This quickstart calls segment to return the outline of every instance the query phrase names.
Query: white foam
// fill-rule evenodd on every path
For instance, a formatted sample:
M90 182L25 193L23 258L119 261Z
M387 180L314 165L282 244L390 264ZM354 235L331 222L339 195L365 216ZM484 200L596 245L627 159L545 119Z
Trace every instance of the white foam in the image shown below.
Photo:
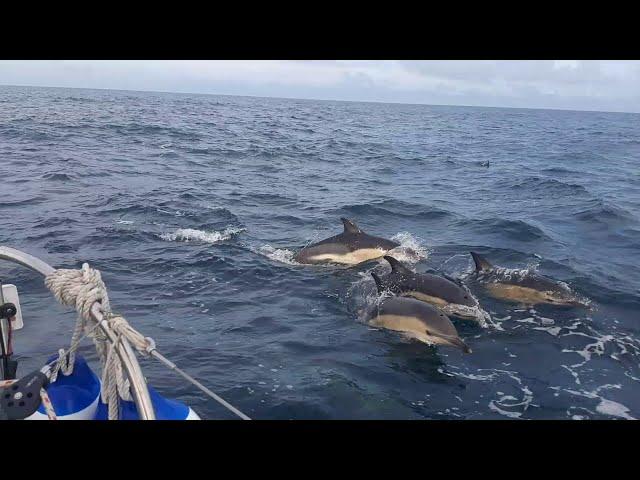
M481 327L486 328L490 325L499 330L503 330L501 326L491 321L490 315L478 305L473 307L457 304L448 304L440 309L448 315L459 316L466 319L471 319L477 322Z
M515 397L509 396L505 396L498 400L491 400L489 403L489 408L494 411L500 414L509 418L519 418L522 416L522 412L512 411L502 409L498 405L509 407L517 406L523 404L521 403L511 404L505 405L501 402L508 400L515 400Z
M216 243L228 240L246 230L238 227L229 227L222 231L213 231L209 232L195 229L178 229L172 233L166 233L159 235L163 240L172 241L183 241L187 242L194 241L198 241L208 243Z
M388 252L387 253L400 261L413 264L425 259L429 257L430 251L427 247L423 245L423 241L418 237L408 232L400 232L392 237L390 239L401 244Z
M617 402L602 398L600 398L600 403L596 407L596 411L603 414L613 416L619 417L631 420L635 420L636 419L629 414L629 409L623 405Z
M517 372L507 370L495 369L478 369L476 374L461 372L459 368L454 366L450 366L452 372L455 376L471 380L492 383L499 377L508 377L515 381L522 394L522 398L518 399L512 395L507 395L501 392L497 392L500 398L491 400L488 405L491 410L501 415L511 418L519 418L527 411L530 406L538 406L533 404L533 394L527 385L523 384L522 380L518 377ZM490 372L486 374L480 374L484 371Z
M523 394L522 400L518 401L518 399L510 395L503 396L497 400L491 400L489 403L489 408L494 411L510 418L520 418L527 410L531 406L536 406L532 404L533 395L526 385L522 385L521 379L509 372L509 376L517 381ZM520 411L505 410L513 408L520 409L522 410Z
M622 385L616 384L607 384L599 387L592 391L578 391L566 389L561 389L571 394L588 398L598 399L599 403L596 407L596 411L604 415L608 415L631 420L637 419L629 414L630 410L625 406L617 402L604 398L600 394L600 390L605 389L620 389ZM557 386L555 389L559 389Z
M561 331L563 327L535 327L532 329L536 330L545 331L551 335L557 337Z
M480 381L490 381L494 379L497 374L495 372L486 375L466 373L459 372L455 372L455 376L456 376L466 379ZM447 374L450 376L454 376L453 374ZM445 373L443 371L439 373Z
M382 301L387 298L393 296L390 291L385 291L379 294L370 273L375 269L373 268L366 271L358 272L358 279L351 284L346 294L346 298L352 308L356 313L358 321L365 323L369 320Z
M285 249L281 249L275 248L267 244L260 247L256 250L254 252L262 255L272 260L286 264L291 265L301 265L294 260L295 252L291 250Z

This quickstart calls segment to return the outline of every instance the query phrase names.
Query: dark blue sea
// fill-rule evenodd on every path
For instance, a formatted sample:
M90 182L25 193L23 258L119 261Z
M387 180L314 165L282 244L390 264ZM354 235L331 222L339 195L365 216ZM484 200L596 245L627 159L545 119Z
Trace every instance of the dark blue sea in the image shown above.
M84 261L102 271L114 308L146 335L154 338L161 352L254 419L632 419L640 416L640 114L365 103L120 91L15 87L0 87L0 244L24 250L59 268L79 268ZM393 332L371 329L359 315L376 298L371 272L389 268L383 260L350 268L296 265L292 254L305 244L342 232L340 216L352 218L366 232L400 241L412 268L462 276L473 268L469 250L480 251L496 264L511 268L529 268L564 282L592 304L588 309L509 305L474 291L494 322L487 329L467 321L452 320L474 353L411 342ZM57 304L39 277L23 268L2 263L0 277L18 285L26 327L16 334L15 347L23 374L42 365L48 356L69 345L75 313ZM150 383L165 396L181 399L209 420L235 417L153 360L141 360ZM87 340L80 352L93 359L93 345Z

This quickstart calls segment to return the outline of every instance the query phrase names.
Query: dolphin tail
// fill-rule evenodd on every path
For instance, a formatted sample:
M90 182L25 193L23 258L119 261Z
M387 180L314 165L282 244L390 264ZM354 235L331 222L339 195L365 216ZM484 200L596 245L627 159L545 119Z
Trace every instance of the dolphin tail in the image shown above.
M475 263L476 269L476 271L489 270L493 268L493 265L486 260L485 258L474 252L470 252L471 255Z
M343 222L344 228L344 233L350 233L354 234L358 233L362 233L362 231L353 221L343 217L341 217L341 221Z
M403 264L393 257L387 255L383 257L390 265L392 270L392 272L405 273L412 273L408 268L403 265Z

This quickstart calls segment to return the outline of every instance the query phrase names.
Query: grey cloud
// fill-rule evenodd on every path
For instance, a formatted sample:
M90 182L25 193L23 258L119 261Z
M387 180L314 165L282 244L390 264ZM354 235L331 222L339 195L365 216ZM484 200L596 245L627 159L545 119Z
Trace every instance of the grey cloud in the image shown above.
M515 107L626 111L640 112L640 61L592 61L558 62L552 60L518 61L329 61L302 60L298 61L220 61L186 62L166 61L0 61L0 84L31 85L168 91L368 101L476 105Z

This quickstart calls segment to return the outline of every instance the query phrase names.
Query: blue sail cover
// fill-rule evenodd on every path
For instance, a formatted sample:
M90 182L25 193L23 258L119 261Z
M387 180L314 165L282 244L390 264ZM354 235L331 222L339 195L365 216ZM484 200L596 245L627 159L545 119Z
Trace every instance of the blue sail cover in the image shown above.
M68 377L60 371L55 382L50 383L46 390L58 418L63 419L108 420L108 408L100 399L101 384L99 379L91 369L84 358L77 354L73 371ZM149 386L149 393L158 420L175 420L198 419L197 415L187 406L177 401L166 399ZM121 400L120 404L121 420L138 420L139 416L134 402ZM47 415L43 405L38 408L39 418ZM50 362L57 357L50 357Z

